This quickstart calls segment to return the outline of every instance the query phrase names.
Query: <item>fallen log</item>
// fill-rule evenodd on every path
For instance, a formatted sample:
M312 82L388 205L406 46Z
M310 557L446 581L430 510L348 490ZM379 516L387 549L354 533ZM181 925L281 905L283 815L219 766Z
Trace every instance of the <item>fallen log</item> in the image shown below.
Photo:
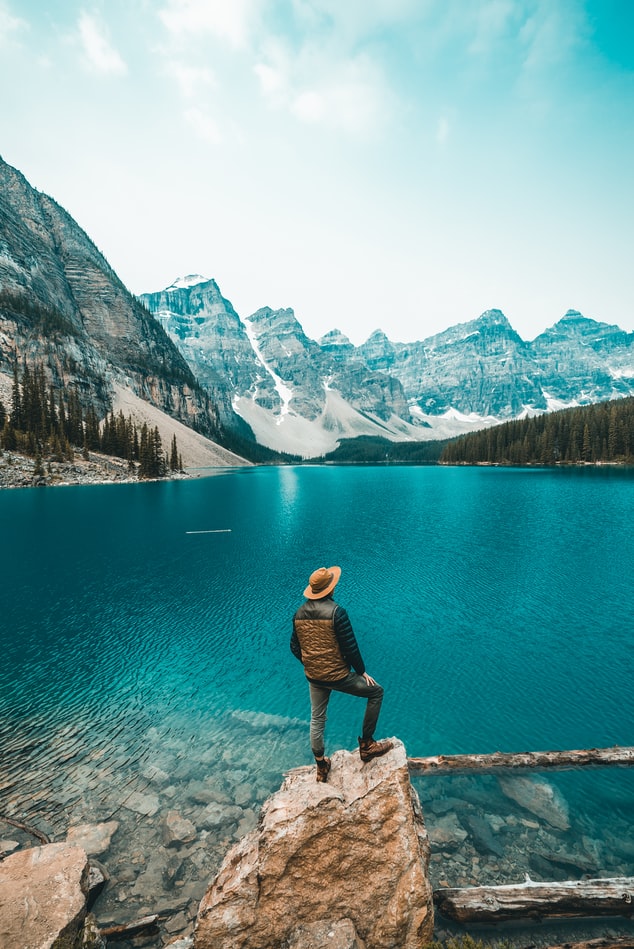
M0 814L0 821L2 821L33 836L40 841L41 844L46 844L50 843L50 839L48 835L41 831L23 822L21 822L7 816Z
M589 749L581 750L505 753L440 755L420 758L408 757L407 762L411 774L450 774L489 773L501 769L565 770L606 766L634 766L634 747L615 747L606 749Z
M525 884L462 888L451 888L435 890L433 894L434 902L441 914L447 918L461 922L498 922L521 919L564 918L576 918L612 916L631 916L634 909L634 877L599 879L541 883L528 880Z
M104 937L109 941L120 941L132 939L141 936L153 936L159 934L159 916L156 914L129 923L102 928L100 928L100 935Z

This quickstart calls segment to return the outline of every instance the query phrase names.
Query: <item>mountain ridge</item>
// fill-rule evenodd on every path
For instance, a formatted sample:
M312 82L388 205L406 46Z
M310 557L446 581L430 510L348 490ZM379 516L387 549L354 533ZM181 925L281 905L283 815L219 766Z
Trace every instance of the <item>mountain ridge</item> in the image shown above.
M398 440L424 440L450 437L513 418L634 393L634 334L587 318L573 309L532 341L524 341L501 310L494 308L424 339L407 343L391 341L382 329L376 329L357 347L336 327L315 341L306 336L292 309L263 307L242 320L231 307L232 315L242 323L253 351L244 357L251 370L233 390L232 408L246 421L260 442L270 447L306 455L308 444L313 455L333 450L341 438L375 436ZM197 336L209 333L213 338L216 355L226 334L220 311L204 307L197 311ZM169 314L157 308L157 293L141 297L170 333ZM178 290L170 290L170 307L175 313ZM222 368L222 358L217 367L220 374L235 372L235 366ZM194 357L188 364L201 376ZM208 280L219 293L217 282Z

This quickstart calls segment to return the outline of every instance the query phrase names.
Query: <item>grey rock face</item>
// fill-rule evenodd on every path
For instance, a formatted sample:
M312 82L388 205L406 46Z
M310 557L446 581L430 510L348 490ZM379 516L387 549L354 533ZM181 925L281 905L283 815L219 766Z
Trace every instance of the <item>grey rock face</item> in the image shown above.
M634 333L627 333L616 326L598 322L585 318L577 311L569 310L561 320L534 340L530 347L540 374L541 387L552 397L567 402L575 400L581 403L600 401L615 397L634 394Z
M529 346L520 338L501 311L491 309L472 322L457 325L424 341L407 344L391 342L378 330L358 349L369 365L395 377L400 381L409 401L418 405L423 412L430 415L439 415L451 409L467 414L473 412L483 416L509 417L519 414L527 404L536 409L546 409L546 403L536 378L539 374L533 363Z
M50 383L57 389L74 387L84 408L92 405L101 416L112 407L113 385L118 382L158 408L210 435L216 431L217 415L207 396L197 389L194 376L180 353L141 303L129 293L99 251L73 218L51 198L34 190L17 170L0 160L0 371L10 372L14 354L43 364Z
M190 282L197 278L186 278L157 293L144 294L140 298L164 329L184 357L188 365L201 384L210 392L219 408L221 420L224 424L238 425L231 403L235 394L250 391L260 375L259 367L245 328L230 302L223 297L215 281L202 278L196 283Z
M446 416L441 434L451 434L451 418L477 417L487 424L572 403L597 401L634 392L634 334L590 320L573 311L532 343L523 341L500 310L489 310L470 322L459 324L429 338L409 343L392 342L381 329L372 333L366 342L357 347L336 328L316 342L306 336L292 309L261 308L242 322L215 282L188 277L158 294L145 295L145 301L186 357L188 364L221 405L233 404L256 428L257 437L272 447L283 447L283 426L298 420L314 425L297 429L299 442L314 435L324 444L357 434L373 434L402 439L435 437L435 419Z
M193 372L222 408L224 424L233 424L231 404L237 399L246 399L278 420L287 414L314 422L325 414L328 388L336 390L355 411L375 414L380 420L396 416L409 420L409 411L401 385L397 380L373 371L356 355L354 345L342 334L335 330L318 343L307 337L291 308L277 309L263 307L242 321L229 301L222 296L215 281L192 277L177 281L164 291L143 295L142 299L179 348Z

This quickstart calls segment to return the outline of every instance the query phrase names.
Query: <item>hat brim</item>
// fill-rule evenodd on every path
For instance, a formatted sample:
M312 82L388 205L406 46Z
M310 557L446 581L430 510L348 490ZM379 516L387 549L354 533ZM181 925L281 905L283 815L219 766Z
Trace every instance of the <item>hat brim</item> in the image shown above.
M328 568L328 572L332 573L333 577L329 585L324 589L315 594L309 584L304 591L304 596L308 599L315 600L324 598L330 594L334 589L339 581L341 574L341 568L338 566L332 566Z

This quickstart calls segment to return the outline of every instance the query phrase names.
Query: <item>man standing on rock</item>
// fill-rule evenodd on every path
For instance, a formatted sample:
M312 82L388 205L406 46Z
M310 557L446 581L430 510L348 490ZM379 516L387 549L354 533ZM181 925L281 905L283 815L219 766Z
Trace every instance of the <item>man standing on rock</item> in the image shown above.
M385 690L367 673L347 612L333 600L332 593L340 578L342 568L333 566L328 568L322 567L312 573L304 593L306 600L294 615L290 648L295 657L303 663L305 675L308 680L311 705L310 740L317 767L317 781L326 783L332 762L325 756L324 735L328 704L332 690L368 699L359 740L360 758L365 762L385 754L393 747L391 741L375 741L373 737Z

